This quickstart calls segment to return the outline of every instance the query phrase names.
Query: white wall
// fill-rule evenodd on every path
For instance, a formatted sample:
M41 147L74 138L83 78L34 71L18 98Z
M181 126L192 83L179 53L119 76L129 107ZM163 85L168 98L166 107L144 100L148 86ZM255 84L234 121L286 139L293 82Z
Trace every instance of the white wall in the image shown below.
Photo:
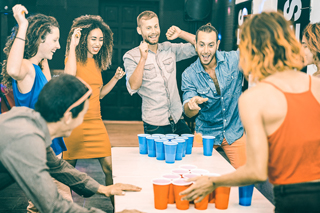
M253 0L253 14L256 14L261 12L262 11L276 11L277 9L277 5L278 1L276 0ZM310 0L311 2L311 6L310 21L311 23L320 22L320 0ZM236 0L235 2L236 4L247 1L248 0ZM304 1L306 0L302 0Z
M276 11L277 9L277 2L279 1L275 0L253 0L253 14L261 13L263 11Z
M310 21L312 23L320 22L320 0L311 0L311 6Z
M259 13L262 11L272 11L270 10L276 11L277 9L277 5L278 1L276 0L253 0L253 14ZM311 23L320 22L320 0L310 0L311 6L310 21ZM242 2L247 1L245 0L236 0L236 4ZM302 1L306 1L308 0L304 0Z
M277 6L278 0L253 0L252 6L253 10L253 14L261 13L263 11L275 11L277 10ZM320 22L320 0L311 0L310 4L311 8L310 17L310 22L313 23ZM316 66L312 65L309 65L307 69L307 73L310 74L314 74L312 73L316 72ZM236 4L247 1L248 0L236 0L235 2ZM308 0L304 0L302 1L306 1Z

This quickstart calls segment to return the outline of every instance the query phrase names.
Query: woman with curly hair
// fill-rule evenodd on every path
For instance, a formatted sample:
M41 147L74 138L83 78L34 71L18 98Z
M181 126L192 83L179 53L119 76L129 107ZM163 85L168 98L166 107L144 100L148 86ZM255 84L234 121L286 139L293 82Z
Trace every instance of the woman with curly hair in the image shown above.
M291 24L279 13L273 12L263 13L252 16L243 24L240 39L240 65L245 75L251 74L254 79L259 79L260 83L241 94L239 101L239 108L241 119L246 131L247 141L247 163L232 173L216 177L209 177L203 176L190 179L189 181L195 181L191 187L181 194L187 195L182 199L193 200L198 197L200 201L217 187L224 186L243 186L264 181L269 177L270 182L274 185L275 207L275 212L319 212L320 206L320 160L319 156L320 150L320 136L319 132L320 120L320 79L311 76L299 71L304 65L304 53L300 44L290 26Z
M50 71L47 60L51 60L53 55L57 49L60 49L59 38L60 34L59 29L59 25L54 17L39 14L31 16L26 19L25 16L28 12L24 6L20 5L13 6L13 10L14 16L19 25L13 28L11 35L9 36L4 49L7 59L3 63L2 72L3 78L2 82L6 87L11 88L12 86L16 106L25 106L33 109L39 94L44 85L51 79ZM62 138L53 139L52 147L57 156L67 149Z
M40 92L44 86L51 78L50 71L47 60L51 60L56 50L60 48L59 39L60 35L58 23L54 17L48 16L41 14L34 15L27 18L24 15L29 13L24 6L18 4L13 7L13 14L19 26L13 28L11 35L9 36L4 49L7 59L3 63L2 73L3 77L2 83L10 89L12 86L16 106L24 106L34 109L36 103ZM61 158L62 152L66 150L66 147L62 137L53 139L51 147L57 156ZM72 200L71 194L66 186L61 183L56 182L60 193L66 200ZM28 212L37 212L37 211L31 202L29 201Z
M98 159L105 174L105 181L107 186L113 183L112 174L111 147L109 138L101 117L100 100L111 91L119 79L121 79L125 74L120 67L118 68L113 78L107 84L103 86L101 71L106 70L111 63L113 47L113 33L109 27L100 16L89 15L85 15L75 19L68 36L66 52L66 58L65 73L75 75L81 78L89 84L93 90L88 111L85 116L83 123L73 131L70 137L64 139L68 150L63 153L63 158L68 161L71 165L75 166L78 159L85 159L96 158Z
M14 17L18 23L18 27L14 27L11 34L8 38L4 51L8 60L4 60L2 70L3 79L2 82L6 87L11 88L12 86L16 106L25 106L33 109L39 94L44 85L51 79L50 71L47 60L51 60L56 50L60 49L59 38L60 34L59 29L59 25L54 17L39 14L31 16L26 19L25 16L28 12L24 6L20 5L13 6ZM67 149L62 138L57 138L53 140L52 147L57 156Z
M315 24L310 24L305 28L303 32L302 45L305 52L305 64L308 65L312 64L316 65L317 69L317 70L313 75L317 77L320 77L320 23L313 23Z

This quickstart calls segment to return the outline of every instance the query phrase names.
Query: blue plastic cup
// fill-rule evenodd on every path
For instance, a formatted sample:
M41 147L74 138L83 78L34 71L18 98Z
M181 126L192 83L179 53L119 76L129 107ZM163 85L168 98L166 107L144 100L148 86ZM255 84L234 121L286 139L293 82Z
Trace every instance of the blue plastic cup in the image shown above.
M185 157L186 153L187 146L187 142L189 138L185 136L178 136L180 137L176 137L176 139L181 139L185 140L183 154L182 158L183 157Z
M179 136L178 134L167 134L164 136L171 136L175 138Z
M178 144L177 142L172 142L173 141L169 142L165 142L164 144L165 150L165 162L169 164L173 164L175 161L176 151Z
M151 135L147 134L138 134L139 146L139 153L142 154L148 154L147 141L146 137L148 137Z
M156 148L156 159L159 160L165 160L165 157L164 144L162 143L167 142L169 141L165 139L155 139L154 142L155 140Z
M150 136L146 138L147 140L148 152L148 156L151 157L156 157L156 152L155 141L153 140L157 139L161 139L158 137L154 137Z
M254 186L255 185L247 185L249 186L245 186L239 187L239 205L245 206L249 206L251 205L252 197Z
M213 147L214 143L214 136L202 136L203 142L203 152L204 156L212 156Z
M174 142L178 143L177 146L175 160L182 160L184 149L184 144L186 143L184 139L175 139L171 141L173 143Z
M180 136L183 136L188 137L186 150L186 154L191 154L192 152L193 143L194 139L194 135L192 134L183 134Z
M172 136L166 136L161 138L162 139L168 139L166 140L170 141L174 139L176 138Z
M162 138L166 136L163 134L153 134L150 136L154 137L158 137Z

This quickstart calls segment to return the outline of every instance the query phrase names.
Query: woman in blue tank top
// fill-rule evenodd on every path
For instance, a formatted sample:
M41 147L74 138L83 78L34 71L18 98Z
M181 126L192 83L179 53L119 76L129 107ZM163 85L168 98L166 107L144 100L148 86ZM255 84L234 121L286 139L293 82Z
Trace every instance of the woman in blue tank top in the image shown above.
M3 63L2 72L3 78L2 83L8 87L12 87L16 106L22 106L34 108L40 92L44 86L51 78L50 71L47 60L51 60L56 50L60 49L59 38L60 34L59 29L59 25L54 17L38 14L25 18L25 14L29 14L27 10L24 6L18 4L13 7L13 14L19 26L14 27L4 49L7 59ZM67 150L63 138L61 137L53 139L51 146L56 155L61 158L62 152ZM64 198L72 202L72 198L69 187L55 180L59 193ZM28 212L39 212L29 200Z
M14 28L11 35L8 39L4 52L6 53L7 59L3 64L2 74L3 76L3 83L8 87L12 87L16 106L25 106L31 108L33 108L43 87L51 78L50 72L47 60L52 58L55 51L60 48L59 39L60 32L58 23L55 18L41 14L34 15L26 19L25 14L29 12L21 5L16 5L15 7L14 16L19 26ZM66 147L62 138L57 138L52 141L52 147L56 155L60 154L64 151L66 151Z

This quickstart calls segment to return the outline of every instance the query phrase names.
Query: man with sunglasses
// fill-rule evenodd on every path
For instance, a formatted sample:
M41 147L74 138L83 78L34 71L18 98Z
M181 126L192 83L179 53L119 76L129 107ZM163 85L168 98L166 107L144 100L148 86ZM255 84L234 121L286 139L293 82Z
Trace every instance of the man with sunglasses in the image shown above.
M67 185L75 192L86 197L92 196L95 193L107 196L114 195L124 195L124 191L140 191L142 188L127 184L118 184L107 186L101 185L84 173L80 172L65 161L56 157L51 147L52 138L69 136L74 128L81 124L89 104L89 98L92 92L91 88L82 80L70 75L63 75L53 79L46 84L40 93L38 100L35 106L35 110L24 107L15 107L5 114L0 115L0 190L8 186L16 181L18 184L35 205L40 212L104 212L95 208L85 209L72 202L63 199L57 190L56 186L53 181L52 177ZM139 212L134 210L131 212Z

